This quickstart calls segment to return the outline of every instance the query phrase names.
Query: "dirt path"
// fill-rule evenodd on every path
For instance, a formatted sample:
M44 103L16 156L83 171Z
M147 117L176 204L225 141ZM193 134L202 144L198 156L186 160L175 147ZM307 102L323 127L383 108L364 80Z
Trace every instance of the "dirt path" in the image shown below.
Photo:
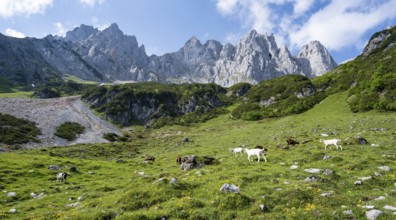
M68 97L53 99L45 99L11 98L0 98L0 113L10 114L19 118L24 118L36 122L42 133L38 138L42 141L39 144L31 143L24 145L26 148L50 146L60 146L77 144L82 143L97 143L108 142L102 138L103 133L107 133L111 132L120 134L120 131L115 127L97 116L82 102L78 96L73 97ZM70 142L54 135L57 126L67 121L77 122L85 127L85 131L79 138L74 141Z

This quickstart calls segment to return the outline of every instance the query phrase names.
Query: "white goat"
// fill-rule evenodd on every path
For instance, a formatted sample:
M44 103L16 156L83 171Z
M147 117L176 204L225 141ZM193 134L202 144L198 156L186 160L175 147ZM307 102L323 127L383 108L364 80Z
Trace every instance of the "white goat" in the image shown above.
M236 155L236 153L240 153L241 157L242 155L243 148L239 147L237 148L229 148L229 149L233 154L234 152L235 157Z
M257 162L261 161L260 160L260 155L262 156L265 161L266 162L267 162L266 158L264 154L264 149L250 149L244 148L245 153L246 152L248 156L248 160L251 161L251 156L257 155L256 156L258 157L258 161Z
M325 150L326 150L328 145L335 145L337 150L339 147L342 151L342 149L341 145L338 144L338 142L342 141L339 139L332 139L326 140L320 139L320 143L321 142L325 144ZM330 148L331 150L331 147Z

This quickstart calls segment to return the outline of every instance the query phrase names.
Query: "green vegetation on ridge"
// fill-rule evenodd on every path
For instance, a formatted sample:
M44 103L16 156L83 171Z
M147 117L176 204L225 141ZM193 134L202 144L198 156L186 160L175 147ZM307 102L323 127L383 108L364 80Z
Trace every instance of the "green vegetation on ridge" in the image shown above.
M368 55L361 55L351 61L341 65L334 70L320 77L314 78L313 82L317 89L326 91L327 94L331 94L344 91L348 91L350 109L354 112L362 112L374 109L389 111L396 111L396 48L394 45L396 42L396 26L391 29L382 31L373 35L372 39L381 34L389 34L389 37L378 45L378 47Z
M215 84L183 84L179 85L154 83L139 83L110 86L99 86L87 92L81 97L89 103L90 103L92 108L103 114L105 118L122 125L141 124L148 123L155 127L160 127L166 125L178 124L183 125L205 121L221 114L227 113L224 107L230 104L231 99L226 96L226 90L220 86Z
M301 113L311 108L326 96L322 93L317 93L315 88L309 79L301 75L288 75L271 80L263 81L258 85L254 86L248 91L244 97L247 101L242 100L241 102L232 112L232 117L248 120L258 120L269 117L277 117L292 114Z

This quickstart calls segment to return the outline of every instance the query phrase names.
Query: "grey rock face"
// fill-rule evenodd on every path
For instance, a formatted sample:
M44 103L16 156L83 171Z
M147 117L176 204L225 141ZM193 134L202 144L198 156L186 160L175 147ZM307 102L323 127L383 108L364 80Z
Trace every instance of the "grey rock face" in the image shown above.
M136 36L130 36L124 35L122 31L118 28L117 24L113 24L102 31L90 31L91 34L86 37L76 37L73 46L73 50L77 52L83 59L101 71L101 73L109 78L120 80L138 80L139 78L147 79L147 76L142 76L141 69L144 66L148 64L148 58L145 52L144 46L139 46L135 37ZM73 30L69 35L77 35L81 32L80 29L87 29L83 27L81 27ZM69 40L74 38L65 38Z
M308 44L302 47L300 51L297 56L297 59L300 64L302 71L306 74L310 74L313 76L319 76L337 67L337 63L333 59L324 46L318 41L313 41Z
M200 41L195 37L191 38L179 51L158 57L154 56L150 57L149 65L147 71L156 75L167 82L177 83L190 82L200 82L204 83L213 82L222 86L228 87L237 83L244 82L255 84L263 80L271 79L288 74L300 74L310 77L321 75L337 66L327 50L318 41L312 42L308 45L304 46L297 57L293 57L285 46L278 48L274 35L262 35L253 30L235 45L227 44L223 45L217 41L211 40L202 45Z
M391 35L391 33L387 31L385 31L378 34L372 38L371 38L369 42L366 46L363 51L363 55L366 56L370 55L372 52L380 46L382 42L389 38Z
M161 56L147 56L144 45L139 46L135 36L125 35L115 23L102 31L87 25L82 25L66 33L66 38L49 36L42 39L31 39L9 40L10 38L0 36L0 45L5 42L11 48L5 52L14 51L18 47L23 47L26 55L33 54L30 64L37 64L53 75L61 76L67 74L71 74L86 80L103 81L121 80L136 81L156 81L166 83L209 83L213 82L226 87L242 82L256 84L261 81L271 79L288 74L300 74L310 77L318 76L338 66L327 51L318 41L312 42L302 48L296 58L292 56L286 46L278 47L273 35L262 35L253 30L244 37L235 45L227 44L223 45L215 40L209 40L203 44L195 37L188 40L182 48L175 52L165 54ZM24 54L15 54L15 59L10 61L9 54L2 55L0 50L0 58L7 57L10 65L0 66L0 76L12 68L28 65L25 63L16 64Z
M0 34L0 76L8 79L14 85L29 85L33 83L37 84L46 80L53 77L59 76L61 73L43 58L39 52L35 49L34 39L30 38L26 38L22 39L9 37Z
M371 210L366 212L366 215L367 219L371 220L375 220L378 217L383 214L383 212L379 210L375 209L373 209Z
M75 42L84 40L97 33L99 30L90 26L82 24L81 23L80 27L76 27L73 31L68 31L65 38L67 41L71 41Z

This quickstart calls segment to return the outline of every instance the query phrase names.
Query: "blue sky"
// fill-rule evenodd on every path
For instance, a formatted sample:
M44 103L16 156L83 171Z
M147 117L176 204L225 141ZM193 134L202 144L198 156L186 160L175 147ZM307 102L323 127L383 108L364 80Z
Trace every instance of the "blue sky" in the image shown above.
M144 43L147 53L160 55L169 52L173 52L181 48L188 39L195 36L203 42L209 39L215 39L223 43L230 43L235 44L252 29L256 29L260 33L274 33L278 46L285 44L295 55L301 46L313 40L319 40L330 52L337 62L341 62L359 55L372 34L378 31L396 24L396 0L0 0L0 32L5 35L17 37L32 37L41 38L49 34L64 36L66 32L81 24L91 25L98 28L103 29L113 23L117 23L121 30L128 35L135 35L140 45Z

